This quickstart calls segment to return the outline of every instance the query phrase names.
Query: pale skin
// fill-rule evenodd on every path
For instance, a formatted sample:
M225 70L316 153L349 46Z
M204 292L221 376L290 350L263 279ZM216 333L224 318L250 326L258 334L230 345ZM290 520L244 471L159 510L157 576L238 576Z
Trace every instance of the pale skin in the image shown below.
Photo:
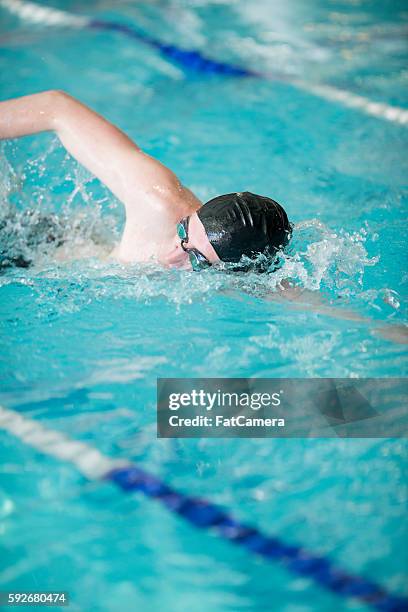
M157 261L166 266L192 270L188 255L182 248L175 227L182 217L190 216L189 227L189 239L185 246L198 249L212 263L216 263L219 259L207 236L203 226L196 212L203 204L193 192L185 187L174 173L160 162L141 150L127 135L100 115L66 93L53 90L0 102L0 139L11 139L43 132L54 132L68 152L81 164L106 185L125 207L126 221L121 240L110 256L122 263ZM373 321L350 311L340 310L325 304L310 292L283 283L278 293L270 297L274 300L282 299L293 308L311 309L321 314L349 320L368 323ZM382 336L397 342L407 343L407 329L399 324L374 329Z
M0 103L0 139L10 139L47 131L56 133L62 144L73 157L106 185L109 189L125 206L126 222L120 242L112 253L112 257L123 263L157 260L167 266L192 269L187 253L181 248L176 232L176 223L183 217L190 216L189 229L189 240L186 246L198 249L213 263L219 260L195 211L203 204L189 189L185 187L174 173L160 162L144 152L123 132L100 115L66 93L59 91L48 91Z

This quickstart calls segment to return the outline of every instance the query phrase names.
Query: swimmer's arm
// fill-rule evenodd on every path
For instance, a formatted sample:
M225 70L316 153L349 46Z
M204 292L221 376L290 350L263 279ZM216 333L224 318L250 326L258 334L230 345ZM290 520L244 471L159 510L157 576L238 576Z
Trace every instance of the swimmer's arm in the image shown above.
M184 188L173 172L158 161L143 152L126 134L95 112L67 94L59 91L48 91L11 100L0 102L0 139L14 138L46 131L55 131L67 151L85 167L103 182L125 205L128 213L140 199L137 194L146 193L157 196L157 200L170 201L175 197L179 198Z
M342 320L354 321L368 324L371 328L372 333L399 344L408 344L408 327L402 324L388 323L383 323L362 315L350 309L345 309L330 305L324 302L320 295L316 292L294 286L289 281L283 280L276 293L270 294L269 299L276 301L284 301L290 304L290 308L302 310L310 310L316 313Z

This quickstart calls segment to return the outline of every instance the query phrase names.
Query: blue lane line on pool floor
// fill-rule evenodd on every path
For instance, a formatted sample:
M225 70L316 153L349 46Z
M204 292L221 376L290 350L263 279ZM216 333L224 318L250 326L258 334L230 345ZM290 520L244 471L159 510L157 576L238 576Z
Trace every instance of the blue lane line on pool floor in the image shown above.
M382 611L395 612L408 612L408 599L392 595L375 583L364 578L350 574L335 566L327 557L314 555L299 546L287 544L278 538L266 535L256 528L245 524L237 520L226 510L205 499L197 498L181 493L154 476L135 466L114 469L104 477L113 482L126 492L138 491L150 498L156 499L170 511L181 516L197 528L210 529L218 535L269 561L280 561L292 572L312 580L318 585L346 598L355 598Z
M345 571L334 564L327 556L314 554L298 545L290 545L277 537L266 535L258 529L237 520L230 511L215 504L208 500L191 496L181 492L139 467L125 460L108 457L86 443L74 440L62 433L45 427L35 420L22 415L17 411L0 406L0 429L6 431L42 453L70 463L76 467L81 474L89 480L98 481L110 481L126 492L140 492L149 498L157 500L168 510L198 528L208 530L256 555L270 561L279 561L291 572L309 579L319 586L331 591L344 598L354 598L385 612L408 612L408 598L392 594L374 582Z

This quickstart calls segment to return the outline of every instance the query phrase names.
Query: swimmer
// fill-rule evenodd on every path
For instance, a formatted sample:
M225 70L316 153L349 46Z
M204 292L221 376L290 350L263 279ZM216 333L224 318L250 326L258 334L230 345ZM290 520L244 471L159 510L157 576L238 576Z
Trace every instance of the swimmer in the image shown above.
M156 261L168 267L190 270L202 270L220 262L238 263L243 255L252 260L264 252L271 258L288 243L291 235L291 225L282 206L270 198L245 192L227 194L216 197L203 204L177 177L170 169L143 151L124 133L101 116L68 94L58 91L45 92L0 102L0 139L11 139L47 131L54 131L68 152L106 185L113 194L125 205L126 221L120 242L111 255L121 263ZM357 322L374 323L372 320L352 312L325 305L316 294L294 286L288 281L283 281L275 294L270 296L274 301L284 299L286 304L293 308L311 309L317 313ZM408 328L404 325L383 325L372 330L393 342L408 343ZM53 236L59 234L47 221L48 232ZM22 260L13 263L24 266L31 264Z
M68 94L58 91L46 92L0 102L0 139L10 139L47 131L55 132L66 149L76 160L103 182L125 207L126 221L120 242L111 255L121 263L144 262L154 260L168 267L198 270L206 269L220 261L238 263L243 255L253 261L262 253L272 257L289 242L292 227L282 206L270 198L247 192L234 193L218 196L203 204L195 194L181 183L177 176L159 161L144 152L124 133L101 116Z

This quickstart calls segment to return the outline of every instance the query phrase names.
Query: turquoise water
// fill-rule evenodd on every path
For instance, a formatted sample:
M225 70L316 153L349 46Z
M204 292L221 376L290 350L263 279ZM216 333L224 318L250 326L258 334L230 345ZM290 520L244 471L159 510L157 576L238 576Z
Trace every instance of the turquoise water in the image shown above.
M241 519L331 557L347 569L374 579L394 592L406 593L407 548L406 495L407 446L404 440L156 440L155 385L158 376L362 377L407 375L407 351L403 344L385 338L391 328L399 338L407 315L406 200L406 127L374 118L321 99L281 82L239 80L188 75L146 47L116 34L47 29L23 23L1 10L1 98L52 88L65 89L115 122L144 148L170 166L203 201L223 192L246 190L267 194L283 203L296 226L292 243L278 272L267 276L225 274L213 270L200 274L162 270L154 267L107 265L101 257L117 241L124 218L120 205L103 187L68 157L51 134L4 144L1 153L1 239L7 255L23 254L34 262L31 268L8 268L0 275L2 403L111 455L134 460L185 492L201 495L232 509ZM167 609L177 610L359 610L362 606L347 603L279 567L259 561L232 546L193 529L150 501L136 496L125 497L110 486L84 482L73 467L45 457L4 433L0 433L2 545L1 589L62 589L71 592L73 610ZM87 14L136 24L167 41L201 49L209 55L268 72L277 71L314 83L328 83L388 104L406 106L406 15L403 2L222 2L177 0L147 4L88 2ZM296 308L276 299L278 281L288 277L307 290L314 305ZM36 228L41 213L51 214L67 246L64 259ZM78 1L51 4L75 12L85 12ZM328 315L315 312L321 303L332 309ZM82 253L81 259L69 260L66 253Z

